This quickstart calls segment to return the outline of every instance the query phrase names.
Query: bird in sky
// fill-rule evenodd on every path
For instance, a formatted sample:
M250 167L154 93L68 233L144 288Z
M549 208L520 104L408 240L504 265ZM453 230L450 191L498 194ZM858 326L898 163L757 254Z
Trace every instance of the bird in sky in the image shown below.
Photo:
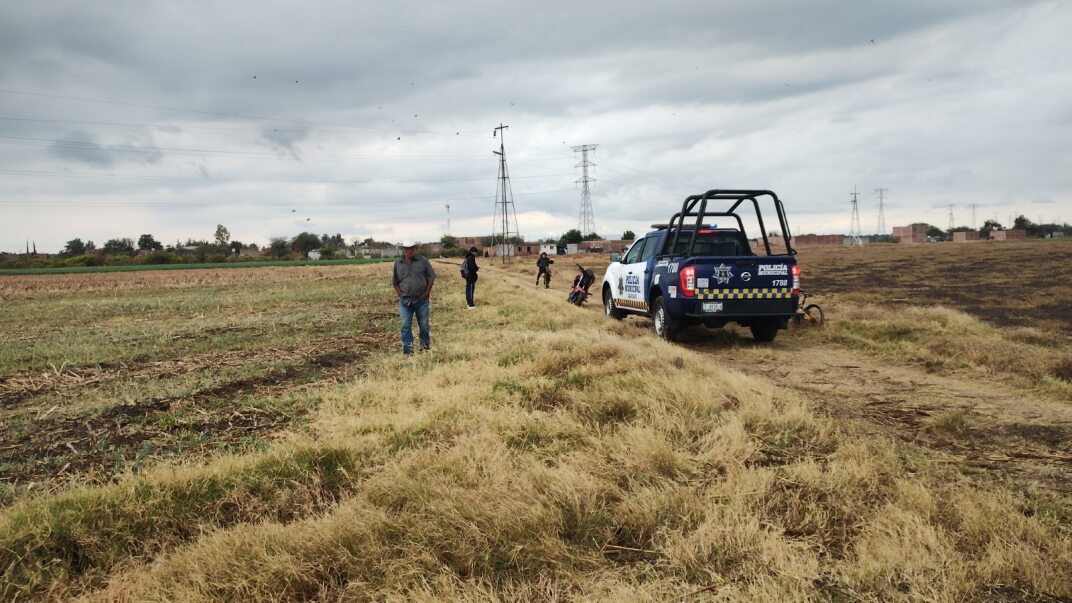
M293 209L292 208L291 213L296 213L296 211L297 210Z

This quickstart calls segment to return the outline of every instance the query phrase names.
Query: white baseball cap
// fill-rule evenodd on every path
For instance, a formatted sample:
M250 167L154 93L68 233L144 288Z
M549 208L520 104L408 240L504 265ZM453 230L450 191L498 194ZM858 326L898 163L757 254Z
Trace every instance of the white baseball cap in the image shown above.
M417 243L411 239L406 239L402 241L401 247L405 248L416 247Z

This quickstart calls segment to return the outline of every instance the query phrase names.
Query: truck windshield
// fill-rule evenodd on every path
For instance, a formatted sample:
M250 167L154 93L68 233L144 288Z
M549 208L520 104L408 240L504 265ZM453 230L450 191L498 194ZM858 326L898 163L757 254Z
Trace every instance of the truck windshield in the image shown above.
M693 255L700 256L749 256L753 254L747 242L739 231L733 230L700 230L697 234ZM676 244L670 254L679 255L687 252L692 231L682 231Z

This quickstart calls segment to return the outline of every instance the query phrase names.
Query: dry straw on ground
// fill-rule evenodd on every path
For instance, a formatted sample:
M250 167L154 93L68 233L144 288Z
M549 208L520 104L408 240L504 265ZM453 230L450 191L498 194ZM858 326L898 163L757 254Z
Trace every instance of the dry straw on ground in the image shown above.
M0 560L4 598L84 596L87 600L747 600L984 601L1072 597L1072 507L1063 494L966 470L936 451L862 428L827 412L808 389L736 370L698 344L670 345L649 336L635 322L611 323L592 311L565 306L562 289L535 293L510 271L482 270L477 311L463 312L460 282L445 280L437 290L432 353L408 359L387 351L369 357L359 378L315 390L318 406L304 429L267 449L177 468L161 467L106 485L72 490L14 504L0 515ZM770 361L769 375L785 360L783 348L757 348L730 342L720 354ZM789 345L844 345L817 335L789 336Z

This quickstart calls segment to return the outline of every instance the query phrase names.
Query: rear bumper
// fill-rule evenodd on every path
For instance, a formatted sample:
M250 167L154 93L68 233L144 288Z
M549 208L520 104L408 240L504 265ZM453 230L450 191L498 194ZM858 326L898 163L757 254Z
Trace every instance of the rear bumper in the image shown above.
M756 317L790 317L796 314L798 302L797 296L784 299L702 300L694 299L678 299L675 309L677 315L698 319L721 319L734 320Z

